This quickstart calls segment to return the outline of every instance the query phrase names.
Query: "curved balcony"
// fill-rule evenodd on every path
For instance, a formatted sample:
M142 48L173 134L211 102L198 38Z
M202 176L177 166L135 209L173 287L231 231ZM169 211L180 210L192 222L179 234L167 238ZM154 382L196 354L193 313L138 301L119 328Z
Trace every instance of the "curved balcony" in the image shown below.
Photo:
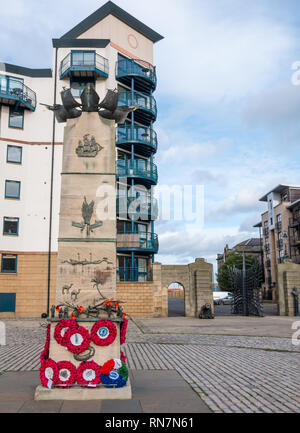
M19 104L19 106L30 110L34 111L36 107L36 93L28 87L20 80L12 78L13 77L0 76L0 103L4 105L14 105Z
M119 92L119 106L125 105L134 106L134 105L138 108L133 113L134 117L134 121L140 123L150 126L151 122L156 120L157 116L157 107L156 103L155 98L145 94L139 92L135 92L132 94L129 90L121 89ZM128 118L131 119L131 113L129 113Z
M73 77L89 77L96 78L98 77L107 78L109 73L109 63L107 59L100 55L94 52L77 51L75 52L71 52L61 61L60 70L60 79L72 76Z
M128 124L118 126L116 136L116 146L126 150L131 151L131 145L134 144L138 153L144 156L149 156L153 153L156 153L158 141L156 132L151 128L146 128L138 126L132 127Z
M149 161L142 159L137 159L137 158L132 161L130 160L117 160L116 165L117 178L121 177L130 179L134 178L137 179L140 184L147 186L156 185L158 181L157 166Z
M155 198L149 199L139 199L131 197L121 197L117 196L117 216L120 218L126 219L128 218L135 221L155 221L158 217L158 203Z
M152 90L154 91L156 89L157 81L156 72L156 68L148 62L138 59L132 60L134 59L125 58L120 60L116 64L116 80L124 84L129 87L131 87L131 80L134 79L134 86L135 90L148 93Z
M157 253L159 247L158 238L157 234L151 233L142 232L138 233L117 233L117 250L121 252L122 251L141 251L153 253Z

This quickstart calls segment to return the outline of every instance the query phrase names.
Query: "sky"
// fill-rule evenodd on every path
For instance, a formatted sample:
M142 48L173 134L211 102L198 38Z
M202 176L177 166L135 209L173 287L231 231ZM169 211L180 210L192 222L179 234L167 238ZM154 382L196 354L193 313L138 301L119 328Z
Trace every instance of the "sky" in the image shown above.
M158 134L159 150L156 157L159 173L159 184L171 186L204 185L204 221L168 220L159 219L155 226L160 240L160 253L155 259L165 264L186 264L194 261L196 257L202 257L216 266L216 253L222 253L225 245L232 246L251 237L258 237L258 229L253 228L267 206L258 199L280 183L300 185L299 161L300 105L300 87L292 84L293 64L300 60L300 2L295 0L152 0L148 3L137 0L116 0L115 3L165 37L154 46L158 78L158 87L154 95L158 105L158 119L154 126ZM36 68L51 67L52 51L51 39L60 37L106 2L101 0L14 0L1 9L0 45L1 49L0 61Z

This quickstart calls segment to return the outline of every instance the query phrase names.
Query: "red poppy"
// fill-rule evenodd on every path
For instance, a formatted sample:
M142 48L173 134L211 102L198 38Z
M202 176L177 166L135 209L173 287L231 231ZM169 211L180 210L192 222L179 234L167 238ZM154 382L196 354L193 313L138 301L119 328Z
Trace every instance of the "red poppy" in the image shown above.
M74 320L78 318L77 317L74 313L71 313L70 318Z
M84 309L81 305L78 309L79 313L83 313L84 311Z
M56 308L56 311L59 312L60 312L60 307L62 306L58 305Z

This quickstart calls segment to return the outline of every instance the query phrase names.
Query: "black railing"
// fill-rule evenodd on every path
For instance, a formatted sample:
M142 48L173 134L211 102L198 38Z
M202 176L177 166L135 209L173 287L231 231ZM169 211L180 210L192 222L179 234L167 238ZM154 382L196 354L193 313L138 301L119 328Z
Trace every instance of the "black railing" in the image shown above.
M149 282L153 281L153 272L151 267L146 266L144 267L118 267L117 270L117 281L120 282Z

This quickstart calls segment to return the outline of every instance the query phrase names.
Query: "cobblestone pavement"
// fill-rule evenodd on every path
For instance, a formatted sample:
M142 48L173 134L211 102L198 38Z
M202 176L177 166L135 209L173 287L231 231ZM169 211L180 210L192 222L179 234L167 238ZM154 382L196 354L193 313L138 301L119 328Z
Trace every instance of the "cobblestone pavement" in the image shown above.
M214 412L221 413L261 413L300 412L300 347L292 346L290 339L284 338L225 336L212 335L152 334L144 334L134 323L130 322L125 350L129 368L140 370L177 370L193 389ZM45 329L39 326L39 321L34 322L22 323L22 327L15 327L13 322L7 321L7 346L0 346L0 371L30 371L39 369L39 355L44 344L45 336Z

